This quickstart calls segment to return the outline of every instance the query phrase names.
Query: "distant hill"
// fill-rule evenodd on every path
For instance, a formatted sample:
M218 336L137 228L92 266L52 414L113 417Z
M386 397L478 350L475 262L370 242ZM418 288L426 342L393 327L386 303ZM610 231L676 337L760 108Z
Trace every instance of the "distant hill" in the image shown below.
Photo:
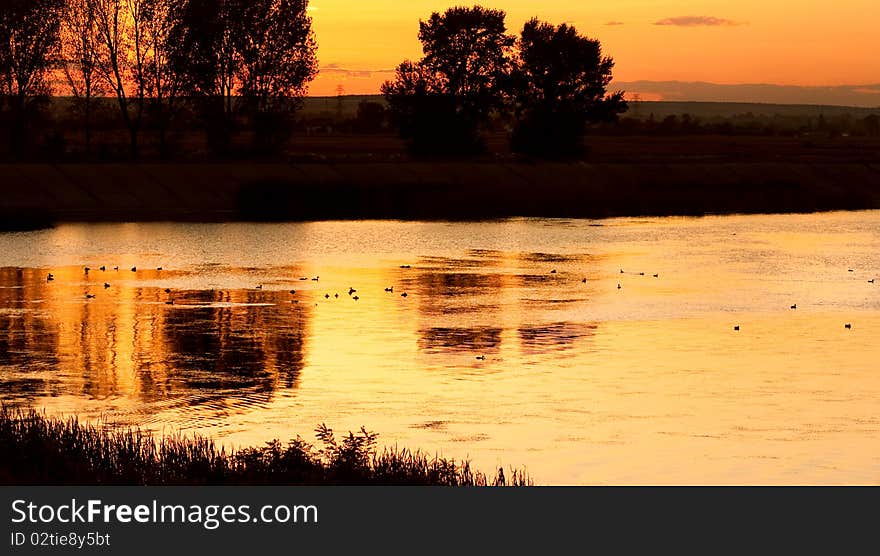
M861 107L795 104L746 103L732 102L704 102L630 101L626 116L638 119L646 119L652 116L659 121L668 116L686 114L703 119L722 119L749 116L754 117L815 118L822 116L829 118L840 116L849 116L860 119L872 114L880 114L880 108L865 108Z
M811 87L762 84L740 84L730 85L699 82L659 81L613 81L611 89L626 91L628 98L637 93L645 100L656 100L678 102L696 101L701 102L745 103L759 103L790 105L814 105L880 108L880 84L827 87Z

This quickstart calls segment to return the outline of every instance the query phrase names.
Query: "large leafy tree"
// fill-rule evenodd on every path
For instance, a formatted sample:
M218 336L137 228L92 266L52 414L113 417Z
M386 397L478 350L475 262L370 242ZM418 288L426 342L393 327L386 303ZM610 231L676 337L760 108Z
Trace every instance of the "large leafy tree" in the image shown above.
M479 131L494 111L503 106L505 79L511 63L510 53L516 38L506 33L505 12L475 6L450 8L442 14L434 13L427 21L420 21L419 39L422 44L424 56L419 62L405 61L397 68L395 79L384 84L382 90L390 106L392 118L414 151L424 153L472 152L482 147Z
M575 27L564 24L556 26L533 19L525 24L518 42L518 57L510 79L517 123L513 138L514 150L545 156L566 156L576 154L582 150L585 127L588 123L612 120L627 109L622 92L608 93L607 89L612 79L613 59L603 54L600 42L579 34Z
M289 128L289 119L317 73L316 42L306 0L187 0L181 12L180 23L171 33L178 46L171 57L172 63L184 77L190 93L204 101L209 109L209 121L215 122L209 132L215 139L227 136L236 113L244 112L251 116L257 127L257 136L262 141L277 144L279 131ZM262 149L273 145L261 144Z

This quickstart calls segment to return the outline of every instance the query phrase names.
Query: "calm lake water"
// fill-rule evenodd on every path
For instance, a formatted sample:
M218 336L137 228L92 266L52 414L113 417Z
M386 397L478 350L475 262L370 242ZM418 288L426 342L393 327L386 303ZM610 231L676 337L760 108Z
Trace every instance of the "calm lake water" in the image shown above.
M807 215L620 219L597 221L522 219L482 223L331 222L299 224L175 224L65 225L46 231L0 234L0 397L7 403L157 430L207 433L228 445L249 445L301 435L312 440L314 427L323 422L340 432L366 427L380 433L380 444L422 449L456 459L468 458L482 470L523 465L538 484L878 484L880 479L880 291L880 259L880 211Z

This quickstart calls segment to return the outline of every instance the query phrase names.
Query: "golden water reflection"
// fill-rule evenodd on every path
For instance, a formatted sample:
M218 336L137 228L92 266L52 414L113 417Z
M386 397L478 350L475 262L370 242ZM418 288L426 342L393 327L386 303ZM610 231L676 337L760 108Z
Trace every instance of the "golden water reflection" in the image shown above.
M608 220L604 222L523 220L471 224L371 222L258 225L77 225L26 234L0 234L0 397L4 402L161 431L200 431L231 445L254 445L272 438L308 437L318 422L346 431L365 426L381 433L381 441L472 460L478 468L525 464L539 483L586 484L880 483L880 376L875 369L880 357L880 284L868 282L880 271L880 212L818 215Z

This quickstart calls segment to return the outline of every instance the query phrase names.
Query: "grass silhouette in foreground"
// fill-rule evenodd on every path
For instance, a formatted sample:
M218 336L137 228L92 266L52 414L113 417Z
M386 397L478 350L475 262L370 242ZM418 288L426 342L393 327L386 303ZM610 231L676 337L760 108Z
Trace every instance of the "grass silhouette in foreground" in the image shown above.
M378 435L363 428L340 439L324 423L314 431L322 446L318 448L298 437L285 445L276 439L261 447L247 448L228 452L206 437L177 435L158 438L139 429L107 431L71 418L65 419L53 418L32 410L13 410L3 406L0 413L0 485L51 485L417 485L450 486L528 486L533 483L524 472L515 469L507 479L501 469L493 478L472 469L466 460L460 463L404 449L386 448L379 452L376 445Z

